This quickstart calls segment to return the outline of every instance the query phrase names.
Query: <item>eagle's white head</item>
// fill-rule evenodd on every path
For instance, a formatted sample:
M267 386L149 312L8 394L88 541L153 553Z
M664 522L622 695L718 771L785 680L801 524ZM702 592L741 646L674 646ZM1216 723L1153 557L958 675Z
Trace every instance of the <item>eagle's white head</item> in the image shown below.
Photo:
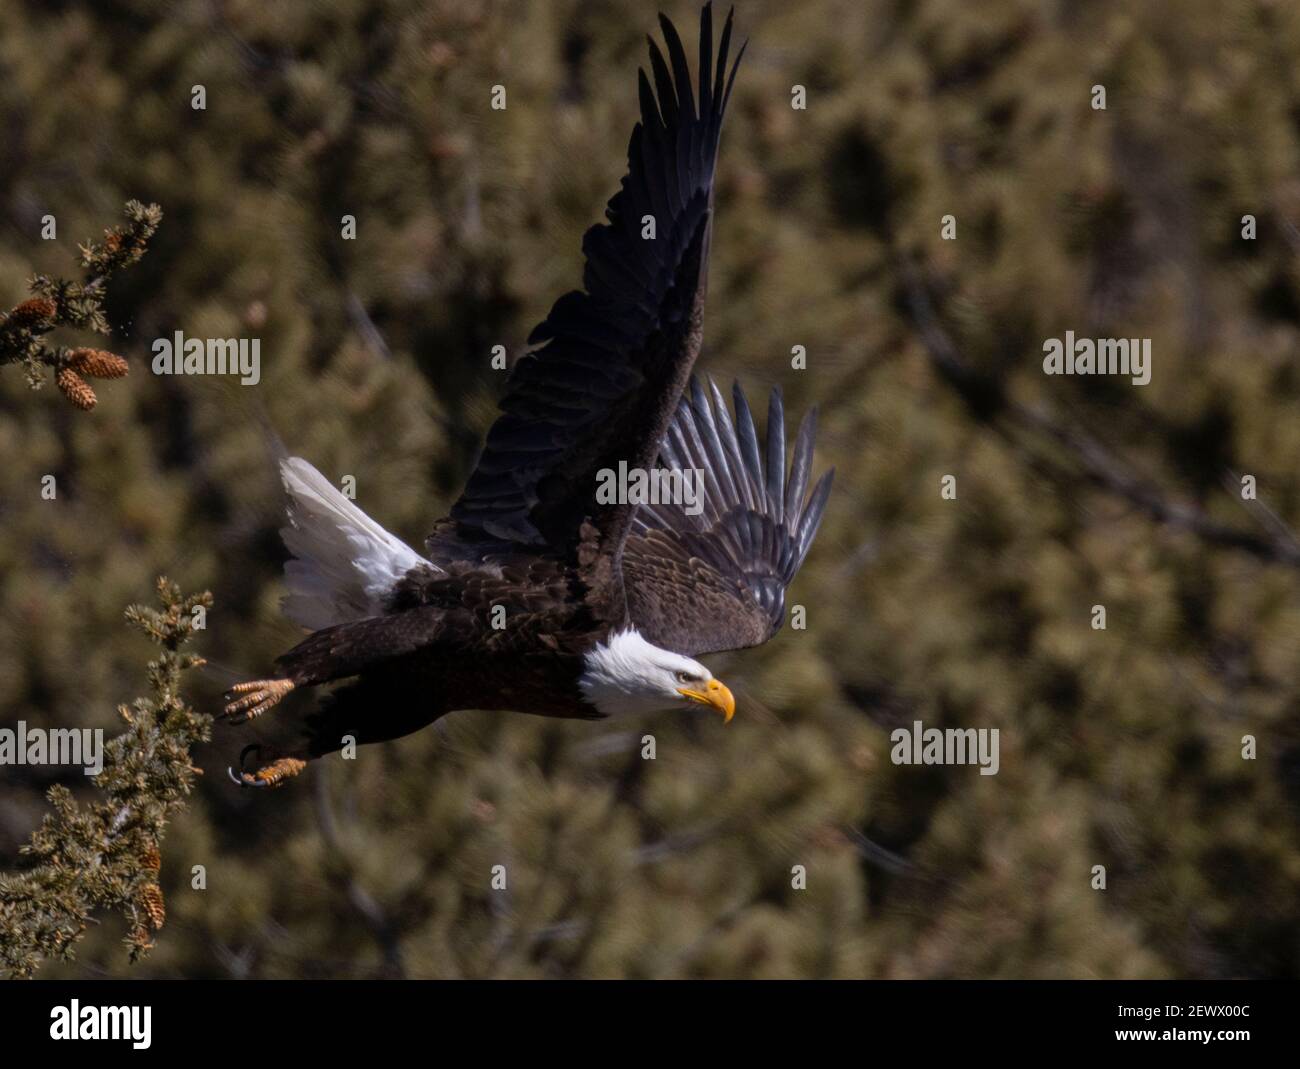
M657 712L679 707L684 703L696 703L711 707L730 721L735 710L735 701L729 689L714 677L706 667L695 660L653 645L633 628L615 634L586 654L584 671L578 683L587 701L605 715Z

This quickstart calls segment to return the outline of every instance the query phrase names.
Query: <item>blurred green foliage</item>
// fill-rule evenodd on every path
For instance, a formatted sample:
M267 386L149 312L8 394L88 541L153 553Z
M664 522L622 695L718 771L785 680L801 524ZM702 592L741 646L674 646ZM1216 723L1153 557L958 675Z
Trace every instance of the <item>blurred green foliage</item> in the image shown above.
M921 341L898 265L918 263L942 323L973 371L1003 394L1100 439L1133 474L1218 522L1286 537L1300 527L1300 232L1300 10L1272 0L1186 0L1177 11L1125 2L753 0L736 13L750 44L723 138L703 370L741 378L754 397L780 382L792 412L821 404L820 462L840 470L821 536L791 594L809 620L758 650L712 659L741 703L732 725L669 716L647 724L571 724L468 711L412 738L327 763L280 792L242 792L210 773L168 836L161 872L169 920L148 960L129 966L112 919L86 936L76 962L43 975L281 976L699 976L1046 977L1297 976L1300 962L1300 572L1160 521L964 402ZM0 721L111 728L117 703L137 693L144 645L119 620L161 572L217 596L200 651L227 670L191 695L210 711L229 678L262 673L298 636L278 615L281 505L264 426L334 479L355 475L360 505L414 545L455 498L502 388L491 346L517 353L554 298L581 279L580 236L618 186L653 7L628 1L531 3L433 1L0 3L0 308L18 303L32 274L61 272L71 243L100 233L128 198L158 202L167 215L145 258L109 286L116 347L136 368L88 414L0 375ZM1043 376L1041 344L1065 332L1153 338L1152 383ZM261 337L261 384L149 374L150 343L179 329L194 337ZM1001 771L892 765L888 732L911 723L1001 730ZM0 769L0 854L10 863L45 811L44 789L85 779L76 770ZM261 727L217 730L195 761L216 774ZM697 5L665 4L693 51ZM1233 484L1253 473L1268 512L1246 507ZM59 241L38 239L44 213L57 216ZM491 866L507 865L508 891L489 889ZM791 346L807 346L808 370L790 370ZM943 475L957 475L957 501L939 498ZM644 732L656 734L657 761L640 759ZM207 891L189 889L194 864L207 866ZM1107 630L1090 629L1093 604L1108 607ZM494 84L508 90L506 111L488 108ZM943 215L957 217L957 241L940 239ZM1241 240L1244 214L1258 217L1258 239ZM807 87L808 109L791 109L791 86ZM1258 760L1241 759L1244 734L1258 738Z

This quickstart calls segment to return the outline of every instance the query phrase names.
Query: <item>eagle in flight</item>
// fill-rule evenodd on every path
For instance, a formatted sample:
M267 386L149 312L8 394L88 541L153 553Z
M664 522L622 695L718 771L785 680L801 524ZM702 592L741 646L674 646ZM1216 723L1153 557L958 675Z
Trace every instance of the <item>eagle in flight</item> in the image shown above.
M347 680L304 718L302 741L286 750L246 747L235 782L256 787L277 786L315 758L357 744L400 738L459 708L512 710L563 718L596 718L685 707L711 708L729 721L736 707L731 692L696 656L764 644L783 624L786 590L809 550L827 501L832 471L809 492L816 412L800 425L788 468L781 392L772 391L763 445L740 386L733 389L734 417L717 387L691 376L700 349L720 128L744 47L727 70L733 20L729 14L714 58L711 6L705 5L700 21L698 81L693 85L683 44L671 21L660 15L667 56L650 40L651 79L639 71L640 116L628 146L628 172L606 210L606 220L585 233L583 289L562 296L527 341L542 344L516 362L479 460L450 515L436 524L422 556L369 517L301 457L284 458L280 466L288 501L285 615L313 633L276 660L276 676L231 687L223 713L230 722L251 721L297 688ZM688 507L599 492L609 471L695 474L699 496Z

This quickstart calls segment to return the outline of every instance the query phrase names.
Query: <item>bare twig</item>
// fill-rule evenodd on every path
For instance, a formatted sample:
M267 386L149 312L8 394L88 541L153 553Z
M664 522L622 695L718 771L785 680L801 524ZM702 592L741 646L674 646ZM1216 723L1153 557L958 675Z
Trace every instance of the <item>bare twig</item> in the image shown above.
M977 417L1024 446L1026 432L1049 439L1073 458L1082 476L1092 485L1135 506L1158 523L1193 535L1206 542L1242 551L1265 561L1300 567L1300 541L1273 513L1266 533L1258 533L1215 520L1191 502L1173 500L1093 436L1077 426L1063 425L1044 409L1023 405L1009 398L998 381L971 368L939 320L918 269L904 257L900 265L908 305L932 362ZM1034 459L1059 471L1061 467L1040 449Z

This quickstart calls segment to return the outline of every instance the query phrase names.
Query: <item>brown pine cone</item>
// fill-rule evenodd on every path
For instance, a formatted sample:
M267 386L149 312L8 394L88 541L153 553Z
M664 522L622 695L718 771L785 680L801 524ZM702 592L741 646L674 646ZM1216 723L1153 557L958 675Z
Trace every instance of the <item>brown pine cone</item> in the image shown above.
M161 929L165 920L165 907L163 895L160 886L156 883L150 883L143 888L140 894L140 905L148 917L152 927L156 930Z
M56 376L56 381L59 388L74 406L83 411L87 411L93 408L97 402L97 398L91 386L75 371L68 367L59 370Z
M91 377L105 379L121 378L128 374L129 366L125 359L113 353L104 350L89 348L80 348L69 351L68 366L80 374Z
M4 320L4 325L31 330L48 329L58 311L54 301L45 297L35 297L22 302L14 308Z

